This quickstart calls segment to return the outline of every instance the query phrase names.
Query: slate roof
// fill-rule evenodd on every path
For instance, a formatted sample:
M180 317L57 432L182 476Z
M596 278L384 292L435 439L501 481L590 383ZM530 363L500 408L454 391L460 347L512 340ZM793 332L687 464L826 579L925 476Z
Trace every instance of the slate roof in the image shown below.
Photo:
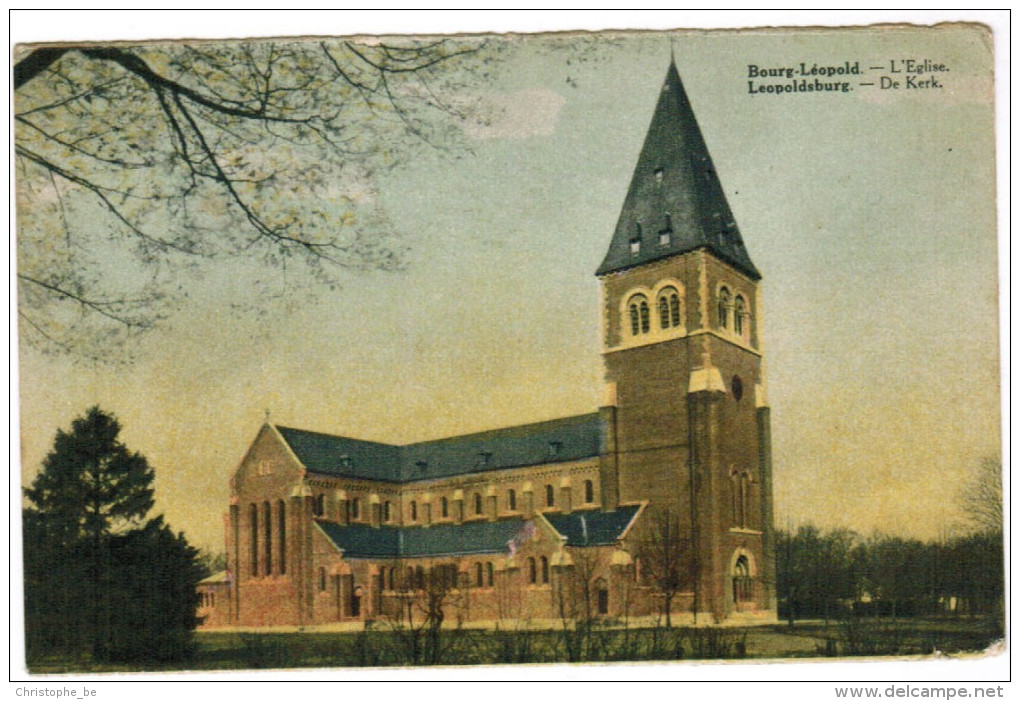
M706 248L754 279L761 277L749 257L675 65L671 62L619 219L606 256L596 275L602 275L700 248ZM668 245L660 245L660 232L670 231ZM631 240L640 241L639 252L632 253Z
M333 476L354 477L392 482L407 482L524 466L573 461L597 456L604 452L604 428L598 413L584 415L401 446L360 440L280 426L275 427L300 461L310 472Z
M342 525L329 522L316 522L324 533L348 558L414 558L509 553L509 543L524 527L526 519L520 517L505 520L469 522L461 524L441 524L429 526L394 527L359 524ZM639 510L639 506L623 506L612 512L593 511L566 515L545 516L558 532L567 538L567 545L579 547L614 544L623 535Z
M639 505L619 506L615 511L608 512L596 511L575 512L568 514L545 514L546 519L561 535L567 537L567 545L574 547L608 545L616 542L626 530L640 509Z

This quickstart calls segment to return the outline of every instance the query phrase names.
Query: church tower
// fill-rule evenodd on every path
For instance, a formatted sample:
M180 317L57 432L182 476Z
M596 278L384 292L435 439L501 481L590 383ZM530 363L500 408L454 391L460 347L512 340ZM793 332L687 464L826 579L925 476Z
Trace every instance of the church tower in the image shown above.
M770 429L763 371L761 277L746 250L675 65L671 63L607 253L597 273L601 283L606 394L607 457L603 462L602 480L605 506L648 499L649 506L641 525L647 535L668 517L678 528L687 591L673 605L674 612L693 611L718 621L736 615L775 616Z

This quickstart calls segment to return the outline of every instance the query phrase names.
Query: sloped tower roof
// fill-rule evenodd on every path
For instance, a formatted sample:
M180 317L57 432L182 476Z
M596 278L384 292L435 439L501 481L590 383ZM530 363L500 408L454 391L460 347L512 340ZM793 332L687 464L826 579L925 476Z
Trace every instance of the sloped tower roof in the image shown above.
M761 277L750 259L729 206L675 64L671 61L649 129L607 254L596 274L601 275L704 247L755 280Z

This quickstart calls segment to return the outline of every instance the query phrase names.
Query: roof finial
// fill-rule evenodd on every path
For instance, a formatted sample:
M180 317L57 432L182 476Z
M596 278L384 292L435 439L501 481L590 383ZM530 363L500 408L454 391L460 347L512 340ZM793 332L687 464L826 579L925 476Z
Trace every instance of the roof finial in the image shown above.
M269 408L268 407L265 409L264 416L264 421L267 425L270 421L270 415L271 413Z
M669 38L670 46L670 61L671 65L675 66L675 49L674 38L671 34Z

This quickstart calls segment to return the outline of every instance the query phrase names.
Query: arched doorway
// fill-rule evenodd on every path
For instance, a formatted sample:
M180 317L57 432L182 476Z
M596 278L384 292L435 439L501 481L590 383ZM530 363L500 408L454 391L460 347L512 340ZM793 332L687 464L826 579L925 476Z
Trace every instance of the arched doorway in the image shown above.
M732 575L733 603L738 610L742 610L750 607L753 601L753 583L749 561L746 555L739 555L734 563Z

